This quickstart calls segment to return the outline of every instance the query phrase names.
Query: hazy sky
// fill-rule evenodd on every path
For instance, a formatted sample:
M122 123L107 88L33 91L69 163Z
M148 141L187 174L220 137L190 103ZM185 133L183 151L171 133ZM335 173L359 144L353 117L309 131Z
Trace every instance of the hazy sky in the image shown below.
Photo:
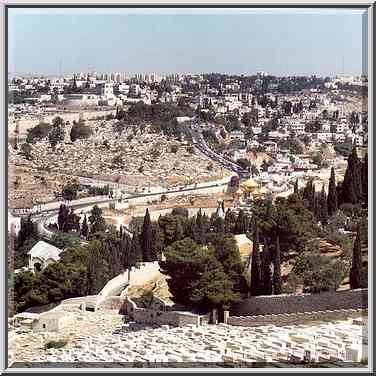
M344 73L359 74L365 69L362 64L365 51L362 31L365 26L363 11L347 10L268 10L205 10L203 14L193 10L176 11L159 9L149 10L104 9L94 10L63 10L9 9L9 71L13 73L31 73L54 74L59 72L59 61L62 60L62 72L95 70L99 72L114 71L133 73L138 72L172 73L177 72L217 72L247 74L262 70L275 75L300 74L334 75L342 72L344 64Z

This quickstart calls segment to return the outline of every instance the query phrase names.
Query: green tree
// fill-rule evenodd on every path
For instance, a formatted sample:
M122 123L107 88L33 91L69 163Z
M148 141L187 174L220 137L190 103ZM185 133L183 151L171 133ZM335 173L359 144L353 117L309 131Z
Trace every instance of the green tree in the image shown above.
M274 258L273 277L273 293L274 295L278 295L282 293L282 286L281 265L281 261L280 250L279 237L277 234L276 242Z
M328 223L328 214L327 199L327 195L326 195L324 186L323 184L322 189L319 197L320 209L320 221L325 227Z
M298 194L299 192L299 187L298 178L297 178L294 184L294 194Z
M234 289L233 283L225 272L220 268L205 272L199 280L196 287L192 290L191 296L191 300L196 306L210 309L214 308L227 310L230 308L231 304L240 300L240 294L235 292Z
M184 232L183 227L179 221L178 221L176 225L174 239L174 241L179 241L183 239L184 237Z
M162 252L164 247L164 239L163 234L157 222L152 222L152 246L151 250L153 262L154 261L161 259ZM177 225L177 231L181 231L178 228L179 225L181 230L182 228L179 222ZM184 238L182 236L180 240Z
M232 282L234 290L238 292L243 290L245 287L245 281L243 276L244 270L244 264L241 259L239 249L236 242L235 237L227 235L218 233L212 233L207 236L207 241L208 247L211 247L214 251L215 259L220 262L223 268L223 270Z
M367 206L368 208L368 153L366 153L362 165L361 176L362 186L363 200L366 208Z
M71 208L69 211L66 222L64 227L64 231L67 232L74 230L78 232L80 231L80 223L79 225L80 218L79 216L75 214L73 209Z
M315 203L315 187L313 183L313 179L311 177L303 190L303 199L307 208L313 213L314 213Z
M58 248L62 249L73 248L78 247L80 243L79 239L75 236L71 234L67 234L62 232L58 232L51 236L50 241L52 244Z
M361 166L361 162L360 162L356 151L356 147L354 147L348 159L348 163L344 178L342 185L341 203L346 203L357 204L361 202L362 196Z
M71 129L70 136L71 141L74 142L79 139L85 139L89 138L92 134L93 133L91 128L87 126L82 121L77 123L75 122Z
M25 242L27 240L31 238L38 238L38 230L37 223L33 222L30 215L25 219L26 218L21 218L20 225L20 229L18 235L17 242L18 247L22 246Z
M144 261L148 262L153 261L152 252L152 228L150 216L149 211L150 210L146 209L142 230L141 237L143 256L143 261Z
M267 242L266 241L263 248L263 252L261 254L261 265L262 287L262 295L271 295L273 290L272 270L271 267L272 261L271 256Z
M86 214L85 213L84 218L81 229L81 236L85 239L87 239L89 231L87 220Z
M296 261L293 269L292 274L297 276L299 283L303 285L304 292L309 293L318 293L328 291L336 291L345 275L346 270L346 266L341 260L335 259L334 260L326 256L321 254L318 248L318 244L315 244L307 247L306 251L299 256Z
M236 220L235 227L235 234L244 234L248 232L249 228L249 218L242 208L241 209Z
M159 261L161 273L170 277L167 281L172 298L175 303L179 303L187 306L191 306L192 290L199 287L199 281L203 274L220 267L220 263L215 258L213 250L199 245L191 239L188 238L178 241L167 247L164 250L165 261Z
M202 244L206 243L205 242L206 231L205 224L204 216L202 214L201 208L200 208L196 216L195 226L194 235L194 239L197 243Z
M54 147L60 142L64 141L65 136L65 132L63 128L59 125L59 122L55 122L57 123L53 125L51 130L48 135L48 138L51 146Z
M77 198L77 193L79 188L78 184L74 183L68 183L62 187L62 195L65 200L69 200L69 201L73 200Z
M31 160L32 159L32 155L31 153L32 149L31 145L27 143L23 143L21 146L21 155L23 155L27 160Z
M253 239L253 243L251 263L251 295L255 296L257 295L261 295L262 293L261 266L261 263L259 245L259 230L256 222L255 229Z
M68 217L69 211L66 205L62 204L61 204L59 209L58 218L58 227L60 231L64 231L65 227Z
M336 183L334 167L332 167L331 170L331 175L330 177L328 190L327 203L328 214L330 217L334 215L337 212L338 208L338 201Z
M360 228L358 227L356 238L354 243L353 252L352 263L350 271L350 288L352 289L356 289L361 287L362 275L362 260L361 239Z
M103 287L107 281L108 277L108 263L104 256L104 249L100 241L96 240L92 240L86 247L88 251L88 263L87 267L88 279L88 283L89 295L93 295L98 294Z
M94 205L91 211L91 214L89 218L90 228L90 232L91 234L95 234L97 232L104 231L106 227L104 217L103 219L102 213L102 209L100 208L96 205Z

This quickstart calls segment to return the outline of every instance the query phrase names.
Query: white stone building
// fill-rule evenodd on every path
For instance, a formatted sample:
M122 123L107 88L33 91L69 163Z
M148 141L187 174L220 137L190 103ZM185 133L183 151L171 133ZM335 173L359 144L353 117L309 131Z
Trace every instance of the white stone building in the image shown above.
M35 270L40 271L46 268L50 264L59 261L62 250L50 244L43 241L39 241L28 253L29 259L29 269L35 271Z

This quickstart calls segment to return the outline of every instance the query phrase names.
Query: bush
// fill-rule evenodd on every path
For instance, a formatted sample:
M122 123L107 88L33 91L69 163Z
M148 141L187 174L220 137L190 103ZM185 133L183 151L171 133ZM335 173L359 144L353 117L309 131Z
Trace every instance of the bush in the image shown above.
M28 130L28 133L26 141L29 143L33 143L37 140L40 140L48 136L49 132L50 132L52 127L51 124L40 122L39 124L32 128Z
M338 144L334 145L334 150L339 154L343 156L348 157L350 154L353 148L353 145L349 143L341 143L343 144Z
M58 349L63 347L67 345L68 341L63 339L59 339L61 340L51 340L44 345L44 347L46 350L52 348Z
M295 264L292 272L296 277L296 282L300 282L303 286L306 293L318 293L328 291L335 291L339 287L347 272L347 265L343 262L339 260L332 260L328 257L320 254L317 250L312 253L310 252L306 252L299 256Z
M193 146L189 146L188 148L187 146L187 150L190 154L194 154L195 152L195 150Z
M79 139L86 139L90 137L92 133L92 131L90 127L86 126L83 122L78 122L80 123L75 123L72 128L70 134L71 141L73 142Z
M171 152L175 154L178 152L178 145L172 145L171 148Z
M187 208L186 208L176 207L178 208L174 208L171 213L174 216L182 216L188 218L189 214L189 212Z

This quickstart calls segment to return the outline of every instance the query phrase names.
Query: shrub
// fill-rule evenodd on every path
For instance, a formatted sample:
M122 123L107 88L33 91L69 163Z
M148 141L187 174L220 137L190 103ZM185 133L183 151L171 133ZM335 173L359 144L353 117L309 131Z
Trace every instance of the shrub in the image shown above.
M175 216L182 216L188 218L189 214L189 212L187 208L177 207L172 210L171 214Z
M178 145L172 145L171 148L171 152L175 154L178 152Z
M80 123L75 123L72 128L70 133L70 137L72 142L76 141L78 139L85 139L89 138L92 134L92 129L84 124L83 122L78 122Z
M61 348L67 345L68 341L63 339L59 339L61 340L51 340L46 343L44 347L46 350L51 348L55 348L56 349Z

